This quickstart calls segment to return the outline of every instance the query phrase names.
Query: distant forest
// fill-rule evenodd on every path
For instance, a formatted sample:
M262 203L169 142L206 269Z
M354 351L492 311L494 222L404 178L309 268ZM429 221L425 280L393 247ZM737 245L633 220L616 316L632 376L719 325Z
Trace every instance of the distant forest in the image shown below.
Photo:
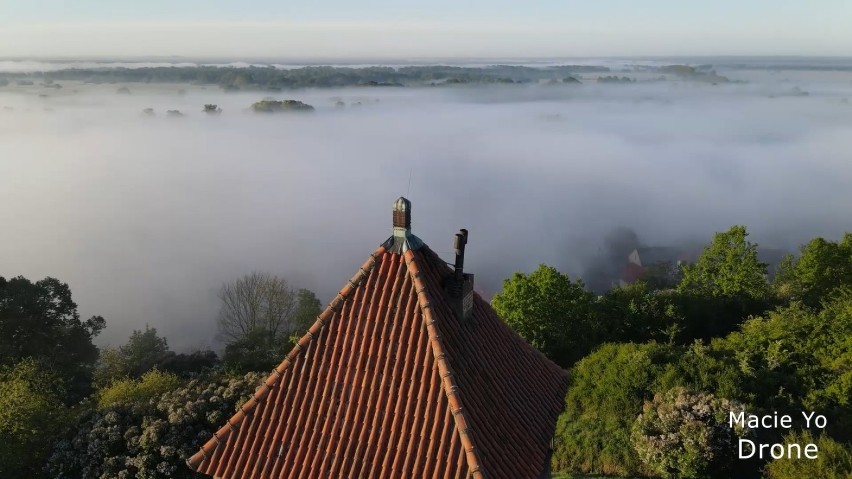
M410 66L397 68L376 66L358 68L323 66L313 66L291 69L280 69L273 67L222 67L216 66L160 67L100 69L69 69L51 72L25 73L6 73L7 78L26 81L35 77L50 80L68 80L98 83L131 82L154 83L190 83L202 85L217 85L226 90L264 90L273 91L302 88L325 88L359 86L415 86L449 84L501 84L524 83L553 80L573 82L573 75L584 73L608 73L610 68L597 66L570 65L539 68L523 66L500 65L484 67L437 66Z

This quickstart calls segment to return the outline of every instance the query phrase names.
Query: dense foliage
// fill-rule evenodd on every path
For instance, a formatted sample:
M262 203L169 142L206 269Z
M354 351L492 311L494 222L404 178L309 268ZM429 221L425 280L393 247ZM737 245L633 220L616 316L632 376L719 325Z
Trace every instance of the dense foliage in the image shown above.
M23 277L17 277L7 280L0 276L0 366L12 366L27 358L32 358L48 368L56 371L67 391L66 402L74 402L90 392L93 368L98 356L98 350L92 341L106 325L104 319L98 315L86 320L81 320L68 285L49 277L34 283Z
M589 472L603 474L632 475L642 471L641 461L631 445L630 432L634 420L641 410L644 400L652 398L665 374L667 365L672 362L675 352L672 347L652 343L640 344L605 344L593 353L579 361L571 371L570 384L565 403L565 411L558 420L554 445L553 466L554 470Z
M156 328L151 328L146 325L145 330L134 330L126 344L116 348L106 348L102 350L95 371L94 377L95 385L101 389L108 387L115 381L138 378L153 369L174 373L183 377L190 377L209 370L218 365L218 356L212 351L197 351L190 353L176 353L170 350L166 338L158 335Z
M784 438L784 442L804 444L813 443L817 445L819 452L818 458L814 460L786 459L775 460L769 463L766 468L766 478L771 479L796 479L809 478L832 479L849 479L852 475L852 447L840 443L825 435L815 437L808 430L800 433L794 432Z
M172 381L165 390L152 395L153 386L145 383L157 383L157 389L164 386L163 376L149 374L138 383L135 389L100 408L92 409L81 415L69 433L57 443L47 466L48 476L55 479L74 479L85 478L158 479L202 477L189 469L185 463L186 458L194 454L255 390L262 378L259 374L253 373L239 378L211 377L192 380L183 387Z
M632 444L642 462L661 477L675 479L718 477L729 475L735 455L737 437L746 435L747 431L741 428L731 428L727 423L728 414L744 412L743 406L733 401L718 398L708 393L695 393L681 387L675 387L663 393L657 393L653 400L644 404L642 412L633 424L632 433Z
M15 479L27 479L39 476L43 465L51 448L54 437L64 426L70 415L63 402L65 392L61 378L51 371L43 369L36 361L27 359L12 367L0 367L0 436L2 443L0 450L0 477Z
M554 470L601 474L693 477L718 476L725 466L699 445L709 445L710 436L703 435L686 450L681 442L661 443L637 441L636 428L648 437L648 410L643 415L643 404L651 404L658 414L665 404L665 393L679 387L688 388L693 399L712 398L722 404L742 404L750 413L773 412L801 417L801 411L817 411L828 419L821 439L839 451L852 451L852 258L852 234L835 243L818 237L802 247L801 256L785 258L772 281L744 227L737 226L715 235L694 264L684 264L675 272L670 265L660 265L652 274L653 282L627 285L594 297L554 268L543 265L528 275L516 273L493 299L494 308L512 328L556 362L570 369L570 384L563 413L557 425L553 463ZM733 473L737 477L758 477L767 460L736 460ZM784 442L784 433L796 435L796 430L762 429L753 433L764 443Z
M582 357L590 351L588 345L592 343L597 335L592 309L595 299L594 295L585 290L582 282L572 282L568 276L561 273L554 268L542 265L531 274L515 273L512 278L505 280L502 291L494 296L492 303L495 310L504 320L533 346L560 364L568 364Z

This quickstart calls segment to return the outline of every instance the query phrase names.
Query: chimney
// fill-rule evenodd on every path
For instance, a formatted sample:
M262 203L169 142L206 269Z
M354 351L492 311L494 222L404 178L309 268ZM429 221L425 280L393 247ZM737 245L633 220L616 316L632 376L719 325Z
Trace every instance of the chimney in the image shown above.
M472 316L473 304L473 290L474 274L464 273L464 260L465 248L468 238L468 231L462 228L455 236L454 246L455 252L454 274L447 281L446 289L451 299L451 302L458 316L464 320L468 320Z
M454 248L455 250L455 257L454 276L456 281L461 281L463 276L464 252L467 241L468 231L465 229L460 229L459 232L455 236Z
M395 202L393 206L393 227L395 236L399 233L403 234L407 232L410 233L411 225L411 202L407 199L403 197L399 197Z
M389 251L401 254L410 249L415 250L423 245L422 241L417 237L411 233L411 202L402 196L394 202L392 213L393 235L389 240L390 244Z

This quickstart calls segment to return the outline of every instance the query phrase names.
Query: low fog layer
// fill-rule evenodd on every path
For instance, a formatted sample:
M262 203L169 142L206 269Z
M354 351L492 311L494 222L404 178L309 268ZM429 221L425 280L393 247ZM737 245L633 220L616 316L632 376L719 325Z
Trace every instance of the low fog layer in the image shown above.
M528 271L545 262L578 276L604 248L604 237L618 227L632 228L644 244L661 245L707 240L713 232L743 223L762 246L791 249L817 235L836 238L850 228L852 189L852 72L725 71L743 84L646 83L437 88L361 88L273 93L276 99L297 99L317 107L313 114L257 115L245 110L268 93L225 93L212 86L63 83L61 89L11 84L0 89L0 276L55 277L69 283L83 315L102 314L109 324L99 342L120 345L134 328L157 327L177 350L213 346L219 285L254 270L268 271L315 291L326 302L391 230L391 203L402 194L413 202L413 231L448 260L452 260L452 235L461 226L470 230L466 269L477 274L477 288L490 296L513 271ZM218 103L223 113L209 116L200 111L205 103ZM166 110L181 110L183 118L166 117ZM153 107L153 118L140 113ZM116 94L125 85L130 94Z

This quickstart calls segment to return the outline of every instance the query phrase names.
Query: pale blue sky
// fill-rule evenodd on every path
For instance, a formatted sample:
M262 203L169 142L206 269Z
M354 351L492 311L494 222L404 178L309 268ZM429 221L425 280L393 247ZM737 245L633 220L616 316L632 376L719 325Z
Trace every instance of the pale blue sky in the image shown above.
M852 0L721 0L700 2L689 0L606 0L521 2L516 0L431 1L325 0L302 1L144 0L0 0L0 56L35 55L39 56L88 55L132 56L143 55L324 57L569 56L694 55L852 55Z

